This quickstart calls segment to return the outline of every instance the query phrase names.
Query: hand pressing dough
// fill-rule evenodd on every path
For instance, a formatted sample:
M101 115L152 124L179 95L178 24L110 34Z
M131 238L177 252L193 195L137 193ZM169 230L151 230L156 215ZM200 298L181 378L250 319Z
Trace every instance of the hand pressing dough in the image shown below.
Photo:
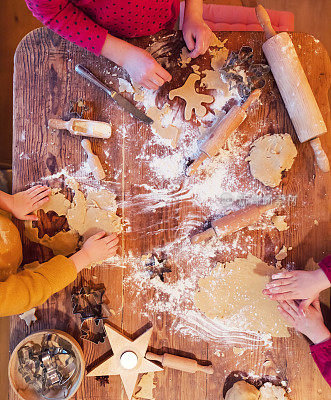
M139 398L150 400L154 400L153 391L153 390L156 386L153 381L154 381L154 372L150 372L143 375L138 384L139 387L141 388L134 396L135 399L141 399Z
M206 113L206 108L200 103L212 103L214 100L213 96L199 93L197 93L195 87L195 83L200 80L200 76L195 73L189 74L189 76L183 86L173 90L169 91L169 99L172 100L176 96L180 97L185 100L186 103L184 115L187 121L191 119L192 115L192 111L195 110L196 117L203 117Z
M237 381L232 387L232 388L227 391L225 398L225 400L259 400L260 398L260 393L258 389L254 386L250 384L245 381Z
M67 212L71 205L71 202L67 199L66 198L64 194L60 193L60 189L56 188L52 190L51 194L49 197L49 201L42 206L41 209L46 213L49 211L53 211L57 213L58 216L66 215Z
M147 110L146 113L154 121L151 127L153 133L158 135L165 139L170 141L172 148L176 148L178 142L179 136L179 129L173 125L167 120L171 114L171 108L167 103L161 110L156 107L152 107Z
M239 331L253 331L263 333L267 333L275 337L290 337L285 322L277 308L277 303L271 300L262 294L262 291L270 280L271 275L280 271L274 267L268 265L258 258L250 254L245 258L237 258L233 261L218 265L214 270L211 275L199 280L199 284L200 290L195 293L195 304L208 318L233 318L236 322Z
M289 134L276 134L272 135L265 135L254 141L251 148L250 154L245 161L249 161L249 165L252 176L267 186L274 187L278 186L280 184L282 177L282 172L290 169L297 154L296 148Z
M273 385L271 382L266 382L260 389L260 396L261 394L260 400L287 400L288 398L285 389L282 387Z

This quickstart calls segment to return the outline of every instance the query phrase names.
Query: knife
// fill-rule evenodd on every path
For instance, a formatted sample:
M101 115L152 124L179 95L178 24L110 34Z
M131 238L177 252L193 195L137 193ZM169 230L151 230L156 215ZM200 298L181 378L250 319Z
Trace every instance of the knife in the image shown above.
M131 114L135 117L148 124L152 124L154 121L144 113L137 108L129 101L114 90L108 87L97 78L85 67L78 63L75 67L75 71L82 76L98 87L103 90L122 108Z

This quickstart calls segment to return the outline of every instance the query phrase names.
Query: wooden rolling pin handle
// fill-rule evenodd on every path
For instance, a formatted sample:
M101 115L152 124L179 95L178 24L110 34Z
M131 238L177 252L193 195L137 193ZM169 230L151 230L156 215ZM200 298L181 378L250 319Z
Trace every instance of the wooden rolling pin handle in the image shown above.
M201 152L200 156L187 168L186 172L185 172L187 176L190 176L194 174L202 163L209 157L206 153L202 152Z
M191 242L192 244L196 244L211 238L212 237L216 235L216 232L213 227L195 235L191 238Z
M212 366L213 365L203 366L199 364L197 366L197 371L203 372L207 374L213 374L214 372L214 370Z
M48 122L48 127L52 129L69 129L70 121L65 121L58 119L50 119Z
M100 180L104 179L106 175L99 159L98 156L93 153L91 146L91 142L87 139L83 139L81 143L81 144L83 148L86 152L88 157L88 162L95 179Z
M156 354L151 352L147 352L145 356L146 358L147 359L153 361L157 361L161 363L162 363L163 359L163 355Z
M325 152L322 147L321 142L319 138L315 138L309 142L313 150L315 155L316 161L320 169L324 172L329 172L330 170L330 164L327 156Z
M258 100L262 92L262 90L260 89L255 89L250 95L247 99L243 104L241 107L243 111L244 109L245 113L249 107L256 101Z
M266 37L266 39L268 39L276 35L276 33L272 26L269 15L268 14L264 7L260 4L256 7L256 14L257 18L265 33Z

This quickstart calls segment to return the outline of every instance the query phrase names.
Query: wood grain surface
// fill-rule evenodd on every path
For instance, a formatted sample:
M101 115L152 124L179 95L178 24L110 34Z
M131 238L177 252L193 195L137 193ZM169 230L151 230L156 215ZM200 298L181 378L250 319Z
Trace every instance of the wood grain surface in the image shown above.
M67 42L44 27L28 34L19 45L15 57L14 90L13 193L21 190L44 177L58 172L70 164L76 170L85 157L80 144L81 139L63 131L56 133L47 130L48 119L67 116L70 103L82 98L94 105L90 119L113 122L114 135L107 141L91 140L93 149L104 166L107 159L110 163L106 170L108 184L123 205L120 214L130 222L131 229L121 236L121 255L133 254L137 256L144 254L175 239L177 225L185 219L192 206L186 202L165 206L148 215L139 213L139 207L125 207L126 201L143 192L141 185L150 179L145 165L135 158L152 135L150 129L119 109L103 92L88 84L74 72L75 65L80 62L109 84L112 72L121 75L121 71L105 58L98 58ZM109 342L97 345L80 340L78 318L72 314L70 293L72 286L91 281L92 275L105 284L110 305L115 312L109 323L134 338L151 323L155 327L150 345L152 350L164 348L177 355L191 355L198 359L211 361L215 369L214 375L209 376L199 373L193 375L169 369L157 375L156 400L219 400L233 381L237 379L236 371L260 375L264 381L269 376L276 376L278 381L287 380L291 389L290 400L328 400L331 392L310 356L307 340L293 332L291 338L273 339L273 348L258 347L236 357L230 345L195 339L172 329L173 317L166 313L146 316L140 312L144 304L153 298L153 293L140 294L135 287L123 283L130 273L130 264L126 268L99 268L83 272L74 284L49 299L38 311L39 320L29 330L17 316L11 318L11 349L30 332L48 328L64 330L74 336L82 344L87 366L109 351ZM298 149L299 155L281 183L282 194L297 195L296 203L290 204L288 210L290 229L285 232L256 231L255 255L269 261L274 255L274 246L293 246L288 259L301 269L311 256L318 262L331 250L330 237L330 174L324 174L317 168L310 145L298 141L274 81L270 75L261 99L262 104L238 130L250 138L269 133L290 133ZM330 60L322 44L309 35L294 33L292 38L329 130L331 125L328 98L331 76ZM119 377L111 377L109 386L102 387L92 378L85 378L75 398L93 400L126 398ZM228 38L227 47L236 52L245 44L253 47L255 63L263 60L262 49L263 33L219 33L221 40ZM52 255L50 251L24 239L24 262L48 260ZM51 233L67 227L64 219L53 216L41 218L40 231ZM161 90L160 99L171 89L179 87L190 73L189 69L172 68L173 81ZM176 60L183 43L178 34L171 38L172 56ZM330 133L320 137L325 150L331 154ZM133 43L146 48L153 38L136 39ZM165 149L152 147L148 150L151 156L164 153ZM208 56L197 58L197 65L208 66ZM259 120L266 121L260 133L255 131ZM267 357L272 361L271 366L262 366ZM177 278L175 267L171 274L171 281ZM121 173L117 174L112 165L120 167ZM215 350L220 350L224 357L215 355ZM123 124L127 128L124 136L121 130ZM159 40L164 33L159 33L154 39ZM183 112L181 104L173 103ZM17 399L11 391L10 399ZM196 216L201 211L195 207ZM22 225L17 223L22 233Z

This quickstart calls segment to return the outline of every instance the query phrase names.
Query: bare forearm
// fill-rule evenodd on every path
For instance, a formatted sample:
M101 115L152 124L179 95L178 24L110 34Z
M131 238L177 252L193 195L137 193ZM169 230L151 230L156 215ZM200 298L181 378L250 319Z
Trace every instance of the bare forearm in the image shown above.
M186 0L185 3L185 14L184 16L185 18L190 17L202 18L203 12L203 0Z
M132 45L121 39L115 37L109 34L108 33L104 44L101 51L101 55L102 55L120 66L123 66L125 62L125 55L132 50Z

